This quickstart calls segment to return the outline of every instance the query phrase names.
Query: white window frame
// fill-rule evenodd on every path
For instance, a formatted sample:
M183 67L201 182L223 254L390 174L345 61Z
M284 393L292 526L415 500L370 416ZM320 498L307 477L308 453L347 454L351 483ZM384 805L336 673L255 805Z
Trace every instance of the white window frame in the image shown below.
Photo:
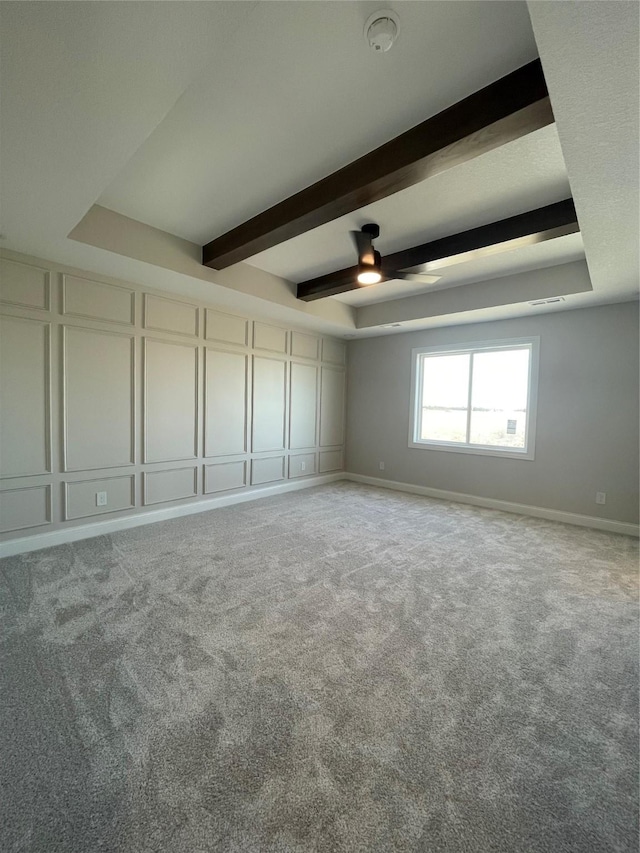
M532 337L504 339L415 348L411 352L411 393L409 427L409 447L414 448L487 456L496 456L524 460L533 460L535 456L535 440L539 363L539 337ZM526 348L530 350L528 383L527 416L525 430L526 444L525 448L512 448L451 442L436 440L418 440L423 385L422 374L423 355L433 355L472 354L482 352L490 352L516 348ZM470 358L468 413L471 409L473 358ZM470 414L468 414L467 430L468 436Z

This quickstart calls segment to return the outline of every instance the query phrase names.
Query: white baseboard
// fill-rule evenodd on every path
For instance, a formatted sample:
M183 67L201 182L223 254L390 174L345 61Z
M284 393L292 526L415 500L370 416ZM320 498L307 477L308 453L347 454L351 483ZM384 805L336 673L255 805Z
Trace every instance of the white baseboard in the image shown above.
M640 533L640 526L634 524L535 506L521 504L405 483L352 473L346 473L342 476L348 480L359 483L460 503L470 504L517 514L531 516L564 523L638 537Z
M71 526L6 541L0 543L0 558L16 555L158 522L285 493L341 480L345 480L448 501L469 504L517 514L543 518L548 520L640 537L640 527L630 523L471 495L346 472L336 472L302 479L282 482L249 491L213 497L186 504L148 511L82 525Z
M227 495L220 495L190 503L137 513L126 516L81 525L71 526L10 540L0 543L0 558L19 554L107 534L123 530L228 506L333 482L345 478L344 472L333 473L276 483L272 485Z

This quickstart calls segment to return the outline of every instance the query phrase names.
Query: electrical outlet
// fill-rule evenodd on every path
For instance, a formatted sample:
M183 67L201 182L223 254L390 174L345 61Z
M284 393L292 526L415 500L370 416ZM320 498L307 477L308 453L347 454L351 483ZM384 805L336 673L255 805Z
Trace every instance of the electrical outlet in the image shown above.
M96 492L96 506L107 506L107 491Z
M380 461L379 464L379 470L383 471L384 469L385 471L385 465L384 461Z
M301 462L300 465L301 471L305 471L306 469L306 464L305 462Z
M596 504L602 505L606 504L606 493L604 492L598 492L597 491L595 500Z

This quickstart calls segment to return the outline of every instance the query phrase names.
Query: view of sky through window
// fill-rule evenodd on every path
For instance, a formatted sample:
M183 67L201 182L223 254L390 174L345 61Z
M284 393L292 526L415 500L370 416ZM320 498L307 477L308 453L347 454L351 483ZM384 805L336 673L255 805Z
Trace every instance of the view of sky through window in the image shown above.
M488 446L522 448L526 446L526 423L530 352L529 348L519 348L470 353L440 354L422 357L422 407L418 434L420 439ZM469 381L473 384L469 398ZM469 417L469 399L472 403Z

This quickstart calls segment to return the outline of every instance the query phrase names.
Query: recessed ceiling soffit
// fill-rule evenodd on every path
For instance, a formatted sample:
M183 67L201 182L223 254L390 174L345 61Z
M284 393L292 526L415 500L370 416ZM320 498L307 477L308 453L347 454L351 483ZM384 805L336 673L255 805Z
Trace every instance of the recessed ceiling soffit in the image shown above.
M432 117L343 168L211 241L203 247L203 264L215 269L222 269L424 180L429 177L495 149L553 123L554 119L540 60L534 60ZM382 263L382 275L393 270L410 270L418 275L483 254L501 252L575 232L578 228L572 199L561 202L429 243L411 247L386 257ZM361 287L357 280L357 268L347 268L298 284L298 298L309 301Z

